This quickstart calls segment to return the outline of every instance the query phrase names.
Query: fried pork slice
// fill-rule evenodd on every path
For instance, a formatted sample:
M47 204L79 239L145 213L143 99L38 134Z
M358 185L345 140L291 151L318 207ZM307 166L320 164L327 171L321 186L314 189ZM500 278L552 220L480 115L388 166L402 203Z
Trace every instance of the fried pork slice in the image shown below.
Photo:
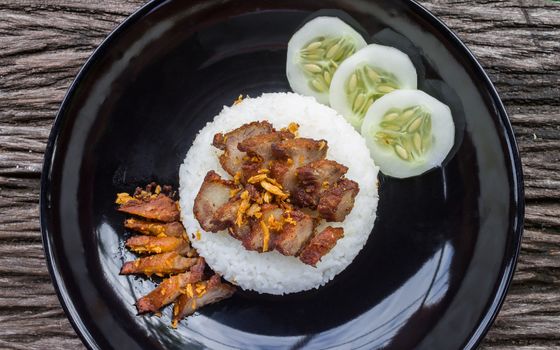
M204 306L221 301L230 297L235 293L236 289L235 287L229 284L221 282L220 276L215 274L207 281L198 282L186 288L186 293L180 295L175 302L173 309L173 322L172 324L175 328L178 322L185 317L191 315L198 309Z
M214 147L225 151L220 157L219 160L224 170L233 176L242 169L241 168L245 154L237 148L239 143L244 140L251 137L272 132L274 129L270 123L266 121L261 121L259 122L254 122L242 125L242 126L225 134L219 133L214 136L213 143Z
M295 138L293 139L289 139L278 142L272 144L272 153L275 158L280 159L292 159L294 166L299 167L313 161L325 158L328 150L328 143L324 140L317 140L306 138Z
M273 250L274 246L275 236L282 227L282 217L284 210L278 206L273 204L264 204L261 208L262 217L250 221L250 231L242 237L242 245L248 250L252 250L261 252Z
M228 230L229 233L232 237L242 241L245 240L245 237L250 234L251 230L250 222L246 221L239 226L235 224L229 227Z
M172 237L158 237L137 235L139 236L133 236L127 239L126 244L127 248L137 253L147 253L154 254L152 253L160 254L158 253L176 252L183 256L191 257L196 254L194 250L190 245L188 241L182 238Z
M234 224L236 220L238 212L242 204L243 200L238 197L234 197L222 206L216 210L212 219L211 224L218 230L223 230L228 228Z
M305 186L312 186L317 189L325 187L325 182L329 184L334 184L348 171L347 167L333 160L321 159L320 160L314 161L302 166L297 169L298 179L301 184Z
M342 179L335 184L335 185L324 192L321 196L318 203L317 210L320 216L328 221L335 222L342 222L352 209L354 205L355 198L359 191L359 184L349 179Z
M323 230L312 238L305 246L300 253L299 258L302 262L315 267L322 257L328 253L336 244L338 240L344 236L344 230L341 228L336 228L329 226Z
M243 152L246 152L249 157L258 157L261 161L266 162L272 159L273 155L272 148L272 144L285 140L295 138L294 134L288 131L278 131L264 134L251 137L244 140L237 145L238 149Z
M321 159L307 164L296 169L296 174L298 181L298 188L292 193L293 203L303 207L316 208L320 197L323 192L334 185L341 177L345 175L348 170L346 166L342 165L335 161L325 159Z
M201 281L204 276L205 262L203 258L197 258L197 263L191 267L190 271L172 276L164 280L160 285L147 295L137 300L136 305L139 313L155 312L172 302L181 294L181 290L185 288L189 284L195 283Z
M160 194L139 199L137 198L132 198L120 205L118 209L119 211L149 219L165 222L173 222L179 220L179 210L175 201L174 201L169 197L160 193Z
M125 275L132 274L144 274L148 276L153 274L162 275L181 273L184 272L197 262L197 258L186 258L182 256L177 252L173 251L173 252L162 253L140 258L136 260L127 262L124 263L119 274Z
M264 168L265 168L265 163L259 160L254 162L254 158L250 158L252 159L246 161L241 165L239 180L242 184L247 184L247 180L253 176L258 175L260 170Z
M295 256L309 239L312 235L314 231L315 222L310 216L298 210L294 210L283 214L284 222L282 229L275 238L274 243L275 249L285 256Z
M215 212L214 216L211 222L213 225L221 230L228 228L234 225L238 219L238 215L241 208L245 205L249 205L250 200L257 202L258 201L262 201L261 196L255 186L247 184L244 189L240 190ZM249 209L246 206L244 210Z
M160 237L164 236L173 237L186 237L186 232L182 224L178 221L169 223L163 223L153 222L134 218L130 218L125 221L124 226L129 229L139 232L146 235L150 235Z
M270 163L270 177L274 179L283 186L281 187L290 193L294 193L297 189L297 185L296 168L293 164L293 162L290 158L289 160L275 160Z
M231 191L237 189L233 182L224 180L216 173L213 171L209 171L206 176L196 197L194 202L193 213L201 226L205 231L216 232L224 229L222 226L213 224L213 220L218 209L228 202L230 198Z
M304 138L298 138L294 139L290 139L279 142L272 145L272 153L277 160L270 163L270 176L280 183L284 189L292 193L296 192L297 185L296 169L311 162L325 158L328 148L327 142L323 140L316 140Z
M287 139L294 138L294 134L288 131L276 131L270 133L254 136L243 141L238 144L238 149L243 152L246 152L247 156L244 158L245 160L241 167L240 180L243 183L247 183L247 180L254 176L259 174L259 171L266 168L272 159L272 144Z
M257 187L252 184L246 184L244 188L248 193L249 197L251 200L251 201L260 203L262 202L262 198L261 194L257 188ZM243 191L240 191L240 195L242 192Z

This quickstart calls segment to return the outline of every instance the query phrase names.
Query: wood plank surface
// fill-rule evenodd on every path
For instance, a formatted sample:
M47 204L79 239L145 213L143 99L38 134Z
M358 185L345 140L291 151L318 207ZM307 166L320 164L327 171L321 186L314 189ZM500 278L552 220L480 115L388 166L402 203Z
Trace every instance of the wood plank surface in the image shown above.
M41 244L38 213L39 183L43 153L52 122L66 90L82 64L109 32L145 1L32 0L20 1L0 0L0 349L75 349L83 346L64 315L50 281ZM481 348L494 350L527 349L560 349L560 53L560 3L542 0L492 0L462 1L422 0L423 4L452 28L477 56L495 84L510 115L518 141L524 168L526 191L526 227L521 254L514 281L502 310Z

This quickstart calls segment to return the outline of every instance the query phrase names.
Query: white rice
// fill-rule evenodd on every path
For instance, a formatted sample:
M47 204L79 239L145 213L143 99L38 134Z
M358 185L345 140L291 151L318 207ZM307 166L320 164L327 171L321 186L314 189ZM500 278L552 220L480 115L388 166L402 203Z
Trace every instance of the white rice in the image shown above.
M229 107L225 106L221 112L199 132L180 169L180 198L182 221L191 237L200 230L200 240L192 239L192 244L213 270L241 288L262 293L279 294L291 293L320 287L346 268L353 260L365 244L374 224L378 199L377 186L378 169L371 158L364 139L334 110L317 102L314 98L291 93L267 93L258 98L246 98L239 104ZM291 122L299 123L299 136L327 140L329 147L327 157L350 168L346 176L359 184L360 190L353 209L343 223L331 223L332 227L344 227L344 236L328 254L314 267L302 263L298 258L284 256L275 251L262 253L247 250L226 232L214 233L203 231L192 213L193 204L204 177L209 170L214 170L226 178L231 178L221 167L218 160L219 151L211 145L214 134L229 131L246 123L267 119L277 129L285 127ZM322 222L321 227L328 226Z

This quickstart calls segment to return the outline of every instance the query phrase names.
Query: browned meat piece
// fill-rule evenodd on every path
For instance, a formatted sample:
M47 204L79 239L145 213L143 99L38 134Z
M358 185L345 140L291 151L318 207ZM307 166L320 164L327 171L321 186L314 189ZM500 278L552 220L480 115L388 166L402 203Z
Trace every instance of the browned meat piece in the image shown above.
M325 159L321 159L310 163L297 169L297 174L299 182L305 186L312 186L315 188L320 188L325 186L325 182L331 185L337 182L348 171L347 167L335 161Z
M244 190L246 190L248 192L249 196L250 199L255 202L260 202L262 201L262 197L261 194L255 186L251 184L246 184Z
M214 136L213 145L218 148L225 151L219 158L221 166L231 175L234 176L241 168L245 154L237 148L239 142L251 137L272 132L274 129L270 123L266 121L262 121L260 122L253 122L242 126L225 134L218 133Z
M234 224L236 220L239 209L243 200L237 196L232 198L215 212L214 216L211 223L216 229L221 230L226 229Z
M250 234L251 230L250 223L248 222L244 222L241 226L235 225L229 226L228 230L231 236L239 240L243 241L248 234Z
M205 263L204 258L198 258L196 264L187 272L172 276L164 280L160 285L147 295L137 300L136 305L139 313L156 312L164 306L172 302L181 294L181 290L185 288L189 284L195 283L201 281L204 275Z
M306 191L305 188L298 187L293 191L291 199L292 203L303 208L308 207L306 208L315 209L319 198L318 193L310 190Z
M231 191L237 188L236 187L233 182L224 180L216 173L213 171L209 171L206 176L196 197L194 202L193 213L201 226L205 231L216 232L225 228L213 224L213 220L218 209L228 202L230 198Z
M241 166L239 179L242 184L246 184L248 179L255 175L257 175L259 171L265 167L264 163L260 161L256 162L249 160L250 161L245 161Z
M359 185L354 181L346 179L342 179L329 189L322 194L317 207L317 210L320 216L328 221L335 222L342 222L352 209L354 205L355 198L359 191Z
M187 285L186 293L179 296L176 301L173 308L173 327L176 327L177 323L185 317L193 314L197 309L207 305L221 301L230 297L235 293L236 289L234 286L226 283L222 283L219 275L213 275L208 281L204 281L193 284L192 283L190 289Z
M181 255L190 257L194 255L195 251L190 245L188 241L182 238L170 237L137 236L133 236L126 240L126 246L131 250L137 253L156 253L156 254L176 251Z
M180 255L176 252L167 252L169 253L164 253L147 256L133 261L125 262L121 269L120 274L126 275L129 274L144 274L148 276L153 274L162 275L172 274L185 272L189 268L197 262L197 258L186 258Z
M246 152L248 156L253 157L259 157L261 161L266 162L272 159L272 144L285 140L294 138L294 134L288 131L278 131L259 135L248 138L244 140L238 144L238 149L243 152Z
M319 262L321 258L329 252L336 244L338 240L344 236L344 230L341 228L335 228L328 226L322 231L314 236L302 250L299 256L300 259L303 263L314 266Z
M264 204L261 208L262 215L259 219L251 220L250 227L250 231L242 237L242 245L248 250L252 250L260 252L274 250L274 237L281 227L282 217L284 211L276 205L270 204Z
M314 220L308 215L298 210L283 213L285 222L280 233L276 235L274 243L275 247L281 254L289 256L295 256L309 239L313 233L315 224Z
M347 172L348 168L332 160L321 159L310 163L296 169L297 178L299 183L297 188L292 194L292 200L294 204L304 207L308 207L314 209L316 208L320 197L323 192L332 186Z
M244 210L247 210L250 203L250 201L262 203L262 198L260 193L255 186L251 184L247 184L244 189L237 192L234 197L230 198L228 202L221 207L216 211L211 223L221 230L232 227L238 219L238 214L241 208L245 206Z
M290 193L294 193L297 189L297 185L296 168L291 160L277 160L271 162L270 167L270 177L274 179L284 187L282 188Z
M241 167L240 181L247 184L247 180L252 177L259 174L259 171L266 168L272 159L272 144L286 139L293 138L295 135L288 131L278 131L251 137L239 143L237 148L241 151L246 152L249 159L245 160Z
M252 220L249 224L250 229L242 238L242 244L245 249L254 251L263 252L263 245L264 233L263 229L261 225L261 220ZM270 235L270 231L268 234ZM270 244L270 237L269 242Z
M293 164L296 168L302 166L310 162L325 158L328 148L327 140L316 140L305 138L294 138L275 143L272 146L272 152L274 157L280 159L289 159L293 160Z
M119 211L157 221L169 222L178 221L179 219L179 210L175 201L163 194L151 196L142 199L132 198L120 205L118 209Z
M158 236L159 237L163 236L176 237L186 237L186 232L183 226L180 222L160 223L136 219L137 218L130 218L125 221L124 226L129 229L139 232L146 235Z
M316 209L311 209L307 207L300 207L299 210L300 210L314 219L320 221L321 219L321 217L319 215L319 214Z
M270 175L283 186L284 189L293 194L297 189L297 184L296 169L308 163L325 158L328 147L327 142L323 140L318 141L304 138L298 138L294 139L289 139L276 143L272 144L272 151L274 156L279 159L270 163Z

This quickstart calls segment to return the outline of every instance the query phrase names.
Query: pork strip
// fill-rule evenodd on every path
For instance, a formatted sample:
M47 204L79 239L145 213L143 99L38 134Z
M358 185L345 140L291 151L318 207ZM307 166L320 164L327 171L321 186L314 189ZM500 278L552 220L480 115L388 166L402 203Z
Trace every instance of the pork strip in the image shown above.
M298 181L297 189L292 193L293 203L302 207L308 207L312 209L316 208L320 197L323 192L334 185L341 177L345 175L348 170L346 166L342 165L335 161L325 159L321 159L307 164L296 169L296 174Z
M175 237L187 237L186 232L182 224L178 221L169 223L161 223L148 221L144 220L140 220L135 218L130 218L125 220L124 227L133 230L146 235L150 235L160 237L164 236Z
M171 222L178 221L180 214L176 202L167 196L161 193L155 196L151 196L141 199L133 198L120 205L118 208L119 211L149 219L165 222Z
M182 238L172 237L158 237L137 235L139 236L133 236L127 239L126 244L127 248L137 253L146 253L155 254L170 252L174 251L181 255L190 257L196 254L194 250L190 245L188 241Z
M228 231L231 236L236 239L243 241L245 238L245 236L250 234L251 230L250 223L246 220L241 226L233 225L228 228Z
M234 176L241 168L245 154L237 148L239 142L251 137L272 132L274 129L270 123L266 121L259 121L242 125L242 126L225 134L219 133L214 136L213 145L219 149L224 150L224 153L219 158L220 163L225 171Z
M253 176L258 174L260 170L266 168L265 164L261 161L255 161L252 157L251 159L246 161L241 165L240 170L240 175L239 179L242 184L247 184L247 180Z
M247 197L244 197L254 202L262 202L261 194L260 193L255 186L251 184L247 184L243 189L237 192L235 196L229 199L228 202L218 209L215 213L211 223L221 230L232 227L236 223L237 217L239 210L242 205L243 201L242 197L246 194L243 193L246 192Z
M324 140L317 140L306 138L296 138L292 139L287 139L280 142L273 143L271 148L273 156L277 159L292 159L295 167L299 167L313 161L325 158L328 150L328 143Z
M162 275L180 273L184 272L197 262L197 258L186 258L173 251L174 252L162 253L148 256L124 263L119 274L125 275L132 274L144 274L148 276L153 274Z
M354 181L347 179L342 179L329 189L322 194L317 207L317 210L320 216L330 222L342 222L352 209L354 205L354 201L359 191L359 185Z
M286 139L293 138L295 135L288 131L275 131L270 133L254 136L244 140L238 144L238 149L247 154L246 160L244 162L241 167L240 180L243 183L247 183L247 180L253 176L258 175L260 170L267 168L272 158L272 144Z
M218 174L213 171L209 171L206 176L196 197L194 203L193 211L194 215L201 226L206 231L213 232L217 232L224 229L222 226L213 224L213 220L218 209L228 202L230 198L231 191L237 188L234 183L230 181L223 180Z
M300 253L299 259L304 263L315 267L322 257L328 253L336 244L338 240L344 236L344 230L341 228L336 228L329 226L323 230L312 238L304 247Z
M180 295L175 302L173 310L173 326L176 327L177 322L185 317L193 314L197 309L207 305L221 301L230 297L235 293L236 289L234 286L226 283L222 283L219 275L214 275L207 281L203 281L192 285L192 295L189 295L189 292Z
M186 287L188 283L195 283L201 281L204 276L205 262L203 258L198 258L196 264L187 272L172 276L166 279L156 288L153 291L137 300L136 305L139 313L155 312L172 302L181 294L181 290Z
M228 202L216 210L212 219L211 223L216 229L221 230L226 229L234 224L236 220L238 212L242 202L242 199L238 198L231 198Z
M269 133L253 136L242 141L237 146L239 150L246 153L250 157L259 157L261 161L266 163L273 158L272 145L274 143L281 142L281 141L294 138L294 134L288 131L278 131Z
M270 163L270 177L274 179L282 185L283 189L289 192L290 194L295 192L297 189L297 185L296 168L291 160L275 160Z
M297 178L296 169L311 162L325 158L328 148L327 142L323 140L316 140L304 138L297 138L293 139L289 139L276 143L272 143L272 154L277 160L270 162L270 176L280 183L290 194L295 192L297 188Z
M244 190L246 190L248 193L250 199L254 202L262 203L262 196L257 187L252 184L246 184ZM242 193L242 191L239 192Z
M242 245L248 250L263 252L264 234L264 230L263 225L265 225L268 230L269 237L267 251L270 251L274 249L274 237L278 231L269 225L272 216L274 222L281 222L284 211L276 205L272 204L264 204L261 208L262 216L258 219L251 220L249 232L242 237Z
M275 236L274 243L275 249L285 256L295 256L312 235L314 231L315 222L310 216L298 210L294 210L289 212L285 212L283 216L285 221L281 231Z

